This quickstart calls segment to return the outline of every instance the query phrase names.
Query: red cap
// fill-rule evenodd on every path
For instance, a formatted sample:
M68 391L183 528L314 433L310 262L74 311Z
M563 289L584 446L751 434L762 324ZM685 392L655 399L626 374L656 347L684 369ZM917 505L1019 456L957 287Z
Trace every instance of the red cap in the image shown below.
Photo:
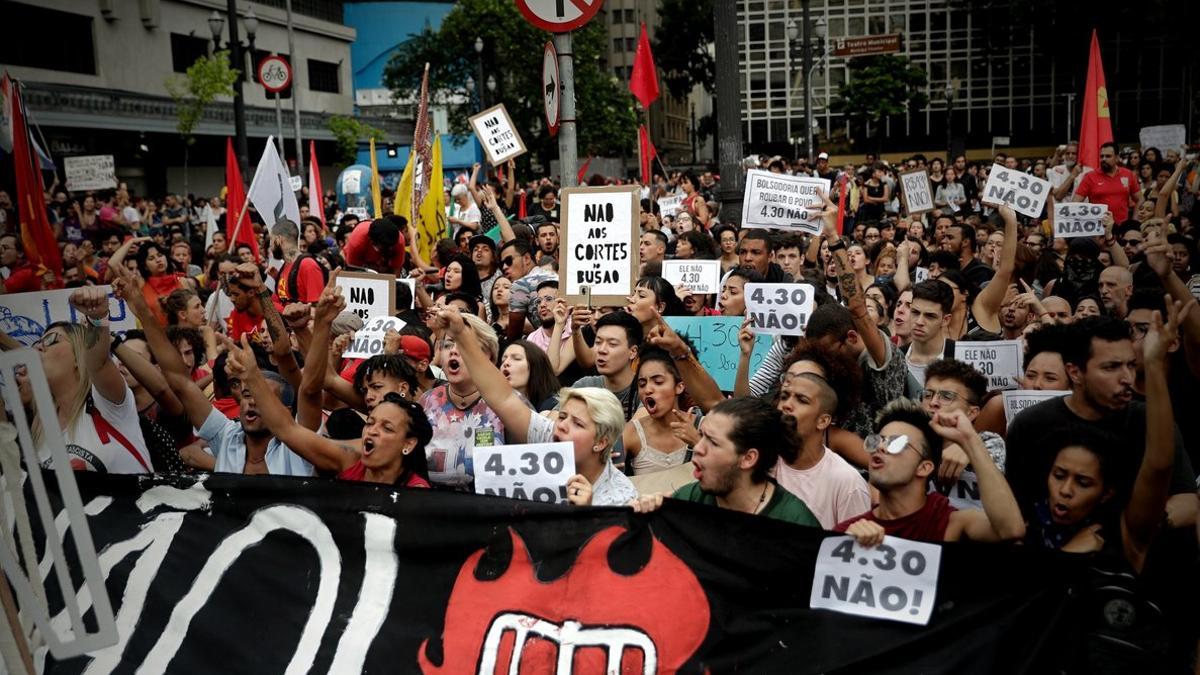
M419 337L412 335L403 335L400 341L400 352L407 357L418 360L429 360L432 356L431 350L428 342Z

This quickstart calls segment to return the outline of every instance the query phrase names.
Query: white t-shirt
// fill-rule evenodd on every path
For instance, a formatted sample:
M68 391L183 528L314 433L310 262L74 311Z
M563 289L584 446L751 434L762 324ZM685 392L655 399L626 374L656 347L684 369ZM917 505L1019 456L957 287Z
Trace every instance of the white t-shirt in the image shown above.
M141 221L140 215L137 209L131 206L127 206L122 211L122 216L127 222L131 229L138 229Z
M461 220L478 225L481 220L481 212L479 208L475 203L471 203L459 216Z
M109 473L152 473L153 469L149 453L140 427L136 405L132 391L126 385L121 403L114 403L104 398L92 385L91 392L95 416L84 409L64 434L66 449L72 469ZM53 464L49 448L44 443L37 449L42 468L51 468Z
M822 459L810 469L798 470L788 465L782 457L778 461L773 472L779 485L803 501L825 530L831 530L836 524L867 512L871 507L868 485L856 469L840 456L826 447Z

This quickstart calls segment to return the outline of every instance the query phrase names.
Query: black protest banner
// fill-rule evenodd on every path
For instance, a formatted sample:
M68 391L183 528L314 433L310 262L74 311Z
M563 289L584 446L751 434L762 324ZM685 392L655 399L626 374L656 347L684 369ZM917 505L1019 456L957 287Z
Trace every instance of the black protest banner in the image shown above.
M826 532L671 500L657 513L639 516L624 508L584 509L487 497L316 480L218 475L196 480L79 474L80 488L121 633L118 646L58 663L40 651L47 673L433 673L868 672L879 673L1046 672L1070 640L1054 638L1067 608L1069 561L1017 547L943 546L932 618L926 627L809 609L815 561ZM48 597L58 597L51 574Z

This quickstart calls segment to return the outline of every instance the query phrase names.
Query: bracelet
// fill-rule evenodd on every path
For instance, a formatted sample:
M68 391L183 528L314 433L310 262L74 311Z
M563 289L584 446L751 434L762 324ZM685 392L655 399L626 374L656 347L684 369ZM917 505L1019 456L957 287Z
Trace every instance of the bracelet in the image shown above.
M686 351L681 355L676 355L672 354L671 358L676 361L683 361L688 359L692 356L690 351Z
M105 327L109 325L109 321L107 316L100 319L93 319L92 317L85 315L89 325L95 328Z
M847 248L845 241L838 237L834 242L829 244L828 248L831 252L835 252L841 250L846 250Z

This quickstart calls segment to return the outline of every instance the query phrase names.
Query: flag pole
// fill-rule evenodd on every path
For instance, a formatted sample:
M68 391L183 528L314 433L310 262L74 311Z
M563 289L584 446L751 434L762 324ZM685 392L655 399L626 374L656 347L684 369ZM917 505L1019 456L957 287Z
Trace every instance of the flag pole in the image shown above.
M231 243L237 241L237 236L240 232L241 226L251 200L250 195L254 194L254 190L259 178L259 173L257 169L246 194L246 198L242 206L241 212L235 222L235 227L232 236L228 239ZM273 141L273 137L269 137L267 143L269 144Z

